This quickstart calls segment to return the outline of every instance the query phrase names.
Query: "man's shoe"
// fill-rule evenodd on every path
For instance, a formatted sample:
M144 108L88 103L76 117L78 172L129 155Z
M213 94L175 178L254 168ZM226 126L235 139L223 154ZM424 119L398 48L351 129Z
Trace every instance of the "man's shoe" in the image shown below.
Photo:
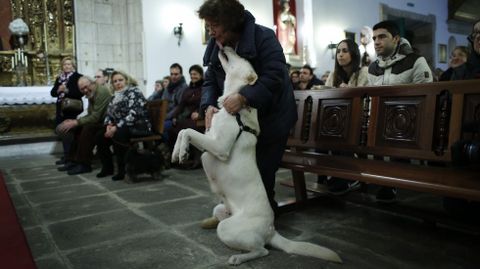
M325 175L318 175L317 178L317 183L319 184L323 184L327 183L328 179L329 178Z
M57 165L62 165L66 164L65 158L63 157L62 157L54 163Z
M114 173L113 169L106 169L102 168L100 172L95 176L98 178L103 178L114 174Z
M68 171L75 167L77 164L72 162L68 162L66 163L65 164L65 165L58 167L57 170L62 172L64 171Z
M213 216L209 218L203 220L200 226L204 229L216 229L218 225L221 222L215 217Z
M376 201L380 203L391 203L396 202L397 190L396 188L388 187L381 187L377 193L376 197Z
M92 169L90 165L79 164L75 166L72 169L68 170L67 174L70 175L75 175L84 173L88 173L92 171Z
M123 173L119 173L115 175L112 177L113 182L114 181L116 181L123 180L125 178L125 174Z
M359 189L361 185L359 181L353 181L335 177L332 177L328 182L328 193L335 195L343 195L348 193L349 192L354 191Z

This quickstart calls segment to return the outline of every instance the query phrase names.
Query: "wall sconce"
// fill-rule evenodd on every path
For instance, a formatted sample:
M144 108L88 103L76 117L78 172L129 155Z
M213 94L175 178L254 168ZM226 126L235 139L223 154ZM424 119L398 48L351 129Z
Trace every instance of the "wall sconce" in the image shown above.
M178 38L178 46L180 46L182 37L183 37L183 26L182 28L183 23L179 23L179 26L175 26L173 30L174 35Z
M338 44L335 44L330 41L330 44L326 47L331 50L332 58L333 59L335 59L335 52L337 45Z

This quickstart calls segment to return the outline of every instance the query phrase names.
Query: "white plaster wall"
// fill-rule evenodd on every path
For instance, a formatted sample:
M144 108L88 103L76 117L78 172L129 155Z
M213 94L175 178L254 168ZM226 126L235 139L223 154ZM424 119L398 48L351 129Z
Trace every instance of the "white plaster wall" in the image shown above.
M138 80L142 89L146 80L144 75L143 32L143 26L141 0L75 0L76 50L78 71L83 74L93 76L97 69L110 67L111 68L123 70Z
M146 88L147 96L153 92L154 84L155 80L160 79L164 76L169 74L169 66L173 63L177 62L182 65L185 77L188 84L189 80L188 70L191 65L196 64L203 65L203 55L206 46L202 44L201 29L201 22L196 12L203 2L202 0L163 1L153 0L142 0L143 15L145 59L144 65L146 77ZM241 3L249 10L253 13L259 23L273 28L273 6L272 1L242 0ZM177 44L177 40L173 34L173 29L179 22L183 23L184 36L179 47Z

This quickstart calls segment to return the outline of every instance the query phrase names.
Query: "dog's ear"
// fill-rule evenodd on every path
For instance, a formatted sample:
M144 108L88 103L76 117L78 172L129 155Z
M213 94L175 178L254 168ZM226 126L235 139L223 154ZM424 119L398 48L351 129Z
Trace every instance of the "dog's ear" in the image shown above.
M256 73L252 73L248 75L247 80L249 85L254 85L258 78L257 74Z

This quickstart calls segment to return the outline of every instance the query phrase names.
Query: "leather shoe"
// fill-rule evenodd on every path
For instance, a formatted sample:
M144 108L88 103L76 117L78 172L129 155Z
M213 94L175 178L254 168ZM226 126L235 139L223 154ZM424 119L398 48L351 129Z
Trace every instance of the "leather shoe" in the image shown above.
M102 168L100 172L95 176L98 178L102 178L106 177L110 175L113 175L113 169L104 169Z
M62 166L58 167L57 170L62 172L64 171L68 171L70 170L77 165L78 164L76 164L72 162L68 162L66 163Z
M67 171L68 175L73 175L85 173L88 173L92 171L92 169L90 165L79 164L75 166L71 169Z
M65 159L66 158L62 157L54 163L57 165L62 165L66 164Z
M114 181L116 181L123 180L125 178L125 174L123 173L119 173L115 175L112 177L113 182Z

